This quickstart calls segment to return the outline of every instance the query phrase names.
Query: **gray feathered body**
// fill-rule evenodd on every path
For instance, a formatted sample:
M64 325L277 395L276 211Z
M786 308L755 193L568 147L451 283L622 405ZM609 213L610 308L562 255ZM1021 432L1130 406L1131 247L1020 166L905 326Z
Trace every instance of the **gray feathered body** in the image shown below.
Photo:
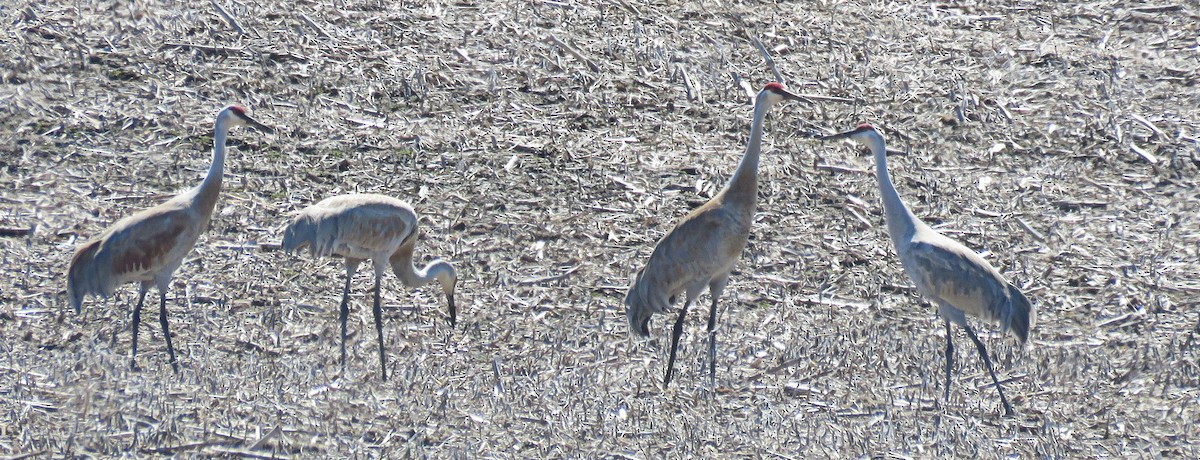
M433 260L423 268L417 269L412 262L418 233L418 219L412 207L404 201L387 196L374 194L351 194L328 198L302 210L285 229L282 247L287 253L308 247L314 257L340 256L346 259L348 282L361 260L372 259L377 282L389 266L404 285L415 288L436 281L440 284L449 305L451 325L455 323L456 313L454 294L458 274L450 263L440 259Z
M968 329L965 314L998 323L1005 329L1012 331L1022 342L1026 341L1034 319L1032 308L1028 300L997 271L993 266L971 249L937 232L915 216L899 196L887 169L886 146L882 136L872 129L861 136L875 156L876 170L888 232L903 266L920 293L937 305L941 317Z
M945 321L946 337L945 398L949 398L954 350L950 324L955 323L964 329L974 344L997 390L1006 413L1010 415L1014 412L1004 393L983 343L967 322L967 315L998 323L1005 329L1013 332L1022 343L1026 342L1034 322L1034 310L1028 299L981 256L965 246L938 233L915 216L900 197L891 179L887 166L887 149L884 137L869 124L861 124L852 131L826 136L821 139L830 140L849 137L865 143L874 156L876 171L888 232L905 271L913 281L919 293L937 305L938 313Z
M652 314L665 313L683 292L687 294L686 302L690 302L700 295L707 286L715 297L719 297L736 263L747 244L756 207L758 188L758 172L763 134L763 122L770 107L784 99L779 93L765 89L756 96L749 137L744 154L736 169L723 189L708 202L691 212L658 242L645 267L636 274L625 297L626 310L631 330L638 336L649 336L648 322Z
M417 218L411 206L400 200L388 196L369 194L358 194L331 197L302 210L286 229L282 245L285 251L290 252L308 247L314 257L338 256L360 260L371 259L377 264L388 264L391 257L404 245L412 246L417 236Z
M1004 278L999 272L978 254L959 243L935 232L930 228L916 233L910 241L899 243L897 249L906 272L913 280L919 292L938 306L940 315L957 324L964 325L966 320L964 314L999 323L1002 328L1010 331L1024 343L1028 338L1029 332L1034 323L1034 316L1031 304L1021 292Z
M754 210L753 205L737 207L726 205L722 194L691 213L657 243L646 265L635 277L625 299L631 331L640 336L649 336L648 321L653 314L666 313L682 293L686 293L689 300L698 297L712 282L727 279L747 244Z

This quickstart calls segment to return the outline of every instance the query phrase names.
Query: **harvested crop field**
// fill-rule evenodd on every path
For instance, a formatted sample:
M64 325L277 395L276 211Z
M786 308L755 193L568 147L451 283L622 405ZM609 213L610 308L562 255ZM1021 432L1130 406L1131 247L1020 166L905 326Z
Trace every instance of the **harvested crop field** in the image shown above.
M219 1L37 2L3 0L0 13L0 454L15 458L146 456L289 458L332 457L714 458L937 457L1200 457L1200 8L1193 2L1054 1L908 2L558 2ZM672 315L654 317L652 342L631 340L622 301L631 276L674 223L720 190L743 154L754 92L776 78L813 102L784 102L767 116L756 221L749 244L721 299L716 385L706 372L706 293L690 311L671 388L661 386ZM815 141L807 133L843 131L865 120L879 126L900 155L889 163L899 193L925 222L981 253L1031 298L1037 322L1025 347L993 324L974 321L1017 414L1005 418L995 388L965 333L954 328L957 364L948 400L942 400L945 328L902 270L883 223L871 158L852 143ZM108 299L88 298L80 315L67 306L65 273L75 247L116 221L198 184L210 165L214 115L226 104L243 104L275 134L237 127L230 135L224 185L211 226L176 273L166 300L180 371L172 372L152 290L142 319L136 371L129 367L134 283ZM340 261L278 251L283 228L297 211L326 197L353 192L381 193L410 201L422 218L417 261L443 257L458 267L458 325L450 328L443 294L433 285L409 290L389 273L382 289L389 379L381 382L371 307L371 275L365 266L352 281L347 371L339 371L337 309L345 274Z

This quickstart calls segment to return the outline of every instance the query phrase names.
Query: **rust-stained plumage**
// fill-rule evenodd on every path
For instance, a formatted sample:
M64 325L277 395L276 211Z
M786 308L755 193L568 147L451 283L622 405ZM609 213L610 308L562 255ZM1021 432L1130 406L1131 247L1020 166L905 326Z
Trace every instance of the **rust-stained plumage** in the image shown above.
M765 115L770 107L784 100L805 100L785 90L779 83L770 83L756 96L750 136L743 158L727 185L711 200L690 213L658 242L645 267L636 274L625 299L631 331L640 336L649 336L649 320L653 314L667 312L681 294L687 294L674 326L664 383L664 387L670 384L679 339L688 307L708 287L712 300L707 326L709 342L708 354L710 379L715 379L716 339L715 335L717 303L737 261L747 244L756 204L757 192L757 173Z
M387 380L386 361L383 339L380 282L389 265L402 283L411 288L419 287L436 280L440 285L449 305L449 320L452 327L456 320L454 291L457 279L456 270L448 263L438 258L419 270L412 265L413 252L418 235L418 219L412 207L403 201L383 195L367 194L354 194L328 198L301 211L286 229L282 246L285 251L291 252L308 246L313 257L340 256L345 259L346 277L339 312L341 331L341 364L344 370L346 356L345 345L347 334L348 298L350 282L360 263L371 258L375 271L374 303L373 310L378 340L382 379Z
M151 286L156 286L160 294L159 318L167 344L171 365L178 371L166 315L166 295L172 275L208 226L220 191L225 153L225 141L229 129L235 126L253 126L265 131L271 130L249 118L242 107L228 106L218 113L215 124L213 160L207 175L200 185L163 203L119 220L99 235L78 246L68 269L68 299L78 314L85 295L111 296L120 285L130 282L139 282L139 296L133 312L131 366L135 368L138 328L145 294Z
M827 139L851 138L866 144L874 156L888 231L904 268L921 294L938 305L938 313L945 321L947 344L946 348L945 393L944 397L948 399L953 353L951 322L962 327L974 343L997 389L1007 415L1014 413L1002 390L984 346L967 322L966 314L999 323L1003 329L1011 330L1024 344L1034 323L1034 311L1028 299L985 260L972 250L938 233L915 217L900 198L888 174L886 160L887 151L883 137L870 125L864 124L851 131L823 137Z

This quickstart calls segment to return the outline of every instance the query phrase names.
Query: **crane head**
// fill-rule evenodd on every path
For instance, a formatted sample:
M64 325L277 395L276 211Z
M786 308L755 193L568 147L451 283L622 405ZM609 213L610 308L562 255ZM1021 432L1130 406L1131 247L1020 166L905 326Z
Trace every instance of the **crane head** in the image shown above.
M825 140L835 140L849 138L862 143L867 147L867 151L874 153L882 153L888 155L903 153L898 151L886 149L884 138L873 126L868 123L862 123L852 130L835 134L822 136L818 139Z
M810 102L808 99L794 94L785 89L783 85L777 82L771 82L766 84L760 93L760 97L767 96L772 104L784 101L785 100L792 100L804 102Z
M856 139L856 140L860 139L869 132L878 134L873 126L868 123L860 123L855 129L844 132L820 137L821 140L834 140L846 138Z
M229 105L218 116L218 120L224 119L233 126L248 126L253 127L265 133L273 133L274 129L260 123L250 117L244 107L236 105Z

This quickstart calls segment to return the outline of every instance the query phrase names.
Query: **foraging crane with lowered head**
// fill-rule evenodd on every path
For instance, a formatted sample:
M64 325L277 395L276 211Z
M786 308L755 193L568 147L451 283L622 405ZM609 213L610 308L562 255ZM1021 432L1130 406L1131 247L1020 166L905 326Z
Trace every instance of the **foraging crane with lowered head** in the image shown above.
M771 107L785 100L808 101L784 89L781 84L772 82L767 84L756 96L751 124L750 137L743 156L736 170L723 189L708 202L692 211L657 243L645 267L637 272L625 298L630 329L638 336L649 337L649 321L653 314L667 312L682 293L686 297L674 325L663 387L669 386L686 312L695 299L707 288L712 298L707 327L709 343L710 379L715 379L716 339L716 318L717 304L737 261L747 244L756 206L758 187L758 169L765 116Z
M1012 416L1014 412L1003 392L985 347L968 323L966 315L997 322L1025 343L1035 322L1035 312L1030 302L1018 288L1009 282L988 262L969 248L937 232L916 217L900 198L887 170L887 150L883 136L872 126L864 123L851 131L820 137L825 140L849 138L865 144L874 157L887 228L903 267L916 286L918 292L938 305L938 313L945 321L946 337L945 398L948 399L953 353L951 321L963 328L974 343L995 385L1007 415Z
M387 379L382 323L381 296L381 278L389 266L405 286L416 288L437 280L448 301L450 326L456 323L455 289L458 274L450 263L437 258L419 270L412 263L414 249L419 234L417 217L412 207L405 202L391 197L373 194L352 194L327 198L302 210L286 228L282 246L285 251L290 252L308 246L313 257L340 256L344 258L346 276L339 312L341 337L340 360L343 372L345 368L349 286L360 262L369 258L373 262L375 279L373 311L378 340L382 380Z
M160 295L159 317L173 370L179 371L168 327L166 307L166 295L174 271L179 268L185 256L192 250L200 235L207 230L221 189L226 151L226 140L229 130L236 126L251 126L268 133L274 131L249 117L241 106L227 106L216 117L212 163L204 180L200 185L165 202L117 221L100 234L78 246L68 269L67 291L70 303L78 314L86 294L110 297L119 286L129 282L139 282L139 292L132 319L132 347L130 365L135 369L140 317L145 295L151 286L156 286Z

